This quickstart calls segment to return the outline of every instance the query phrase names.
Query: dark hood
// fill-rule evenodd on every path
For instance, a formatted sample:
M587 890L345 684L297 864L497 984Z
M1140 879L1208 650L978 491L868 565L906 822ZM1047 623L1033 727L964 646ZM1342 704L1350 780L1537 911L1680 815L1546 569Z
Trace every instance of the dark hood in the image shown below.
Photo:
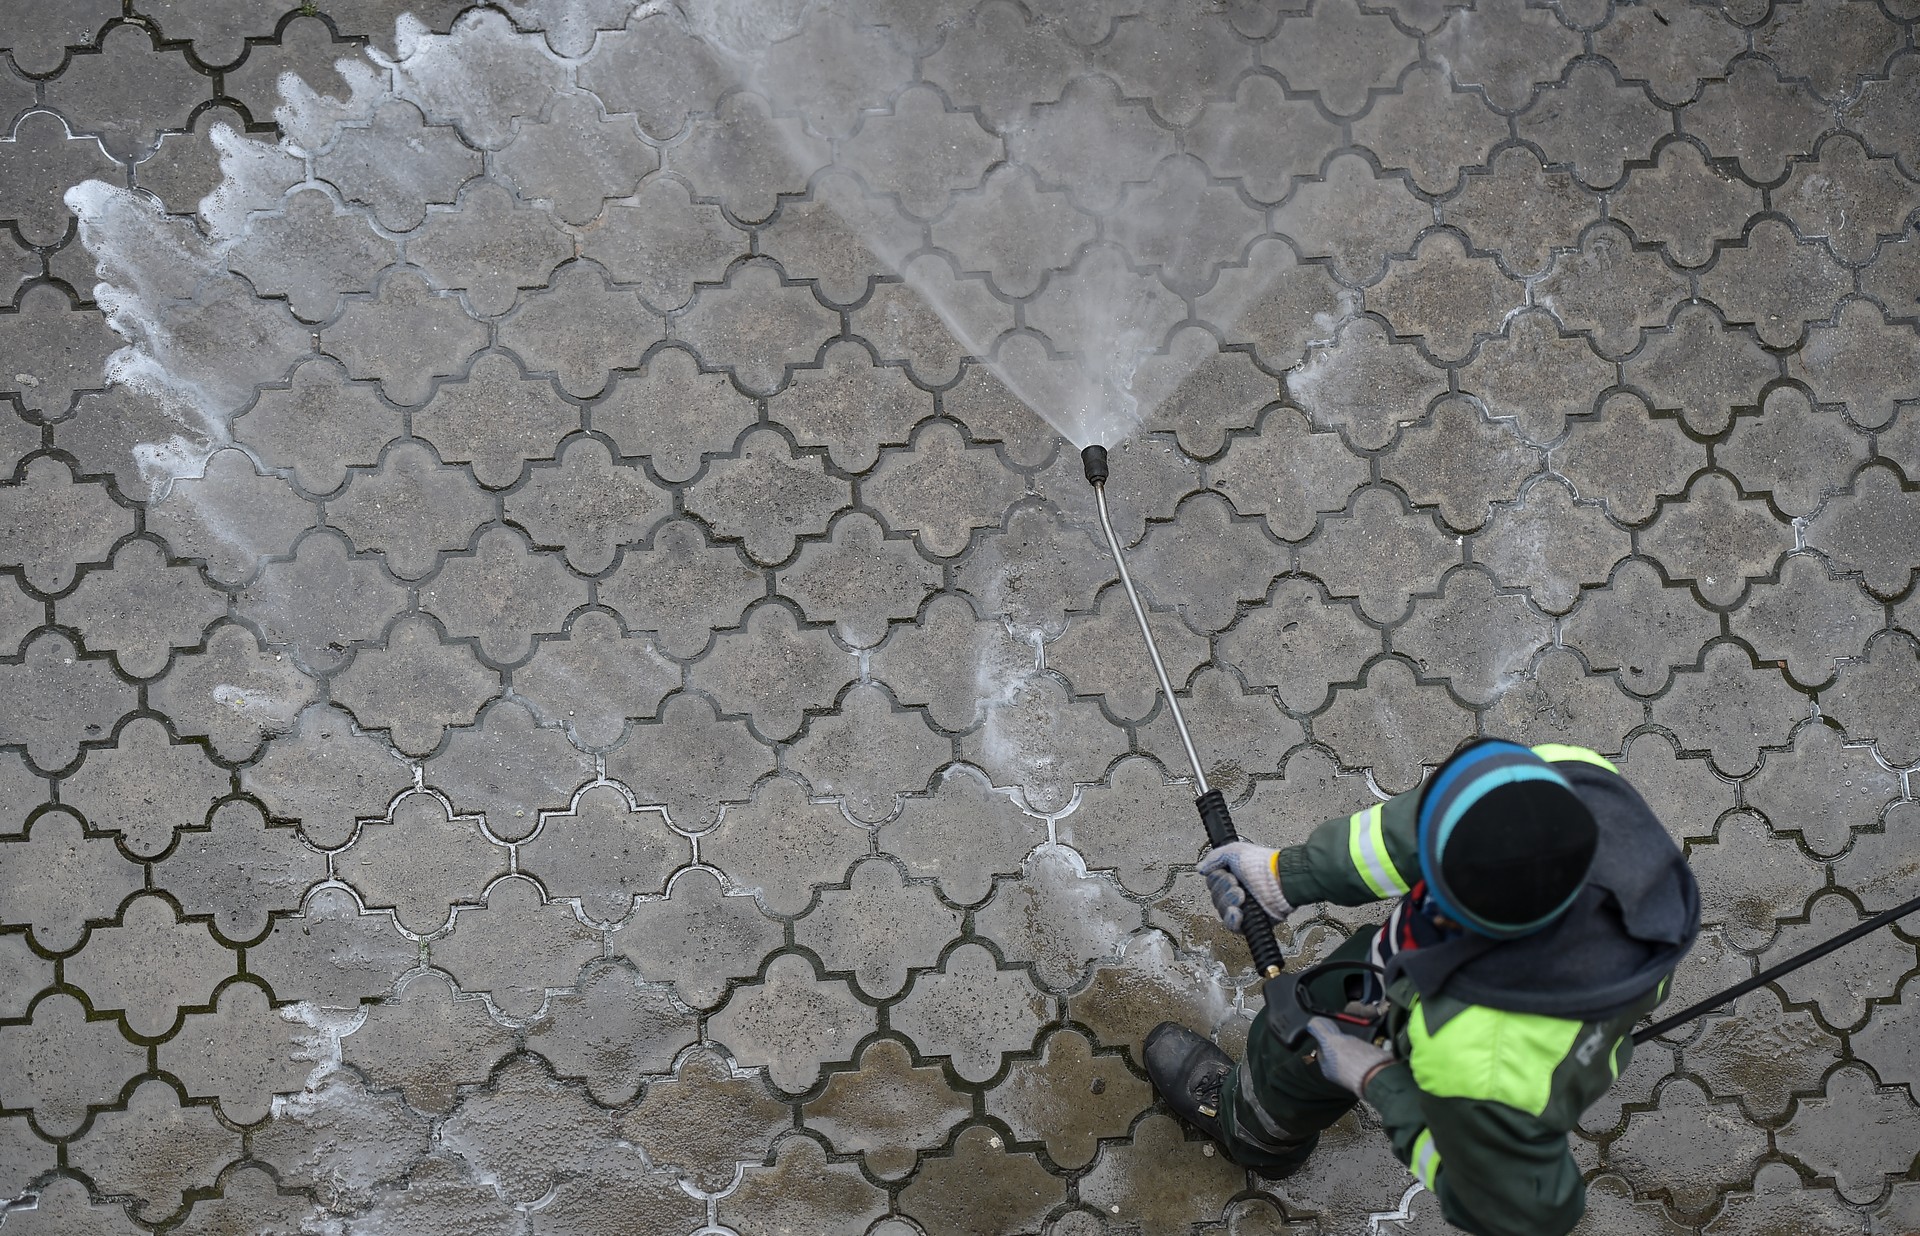
M1607 1020L1626 1011L1676 968L1699 934L1700 910L1698 886L1680 851L1643 799L1623 778L1596 765L1565 762L1556 764L1592 812L1599 829L1599 841L1588 882L1564 916L1537 934L1506 942L1472 935L1394 956L1387 978L1409 977L1424 998L1447 997L1498 1009L1591 1021Z

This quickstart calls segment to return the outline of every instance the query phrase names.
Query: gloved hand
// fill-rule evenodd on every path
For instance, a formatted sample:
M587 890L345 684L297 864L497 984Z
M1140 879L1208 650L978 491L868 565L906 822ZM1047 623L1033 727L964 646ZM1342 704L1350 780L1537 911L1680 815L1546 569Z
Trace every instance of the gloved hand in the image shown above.
M1224 925L1231 931L1240 932L1242 923L1242 910L1249 895L1277 923L1293 908L1284 896L1274 865L1276 850L1245 841L1235 841L1210 851L1198 865L1198 871L1206 878L1211 898Z
M1331 1080L1359 1096L1364 1097L1365 1084L1376 1069L1391 1063L1393 1059L1391 1052L1368 1041L1342 1033L1338 1023L1326 1017L1314 1017L1309 1023L1308 1028L1318 1047L1318 1058L1323 1074Z

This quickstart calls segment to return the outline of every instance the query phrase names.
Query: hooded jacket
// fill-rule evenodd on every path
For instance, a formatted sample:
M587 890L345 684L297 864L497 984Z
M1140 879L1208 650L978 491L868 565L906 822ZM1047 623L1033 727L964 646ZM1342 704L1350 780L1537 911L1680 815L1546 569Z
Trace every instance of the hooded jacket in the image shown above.
M1554 744L1533 748L1562 772L1595 818L1600 838L1586 886L1562 918L1531 936L1503 942L1471 934L1393 956L1386 978L1396 1062L1375 1075L1364 1096L1378 1111L1400 1160L1438 1198L1448 1223L1479 1236L1554 1236L1572 1229L1584 1211L1584 1185L1565 1136L1632 1060L1631 1029L1664 999L1674 971L1699 930L1699 894L1683 856L1650 809L1608 760L1587 749ZM1406 893L1418 879L1417 818L1422 788L1316 828L1307 843L1281 850L1274 863L1289 902L1355 905Z

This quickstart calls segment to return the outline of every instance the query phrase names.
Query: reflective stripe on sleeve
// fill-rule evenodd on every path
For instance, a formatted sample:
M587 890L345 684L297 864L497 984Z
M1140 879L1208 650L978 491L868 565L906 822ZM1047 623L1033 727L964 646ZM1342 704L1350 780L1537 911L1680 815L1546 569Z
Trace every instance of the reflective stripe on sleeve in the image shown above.
M1575 762L1592 764L1617 774L1619 770L1616 765L1591 749L1565 744L1549 743L1535 746L1531 750L1543 760L1550 762Z
M1397 869L1389 855L1383 831L1381 805L1376 805L1355 813L1349 818L1349 850L1351 861L1362 879L1377 897L1386 898L1406 893L1411 885Z
M1435 1180L1441 1164L1441 1157L1434 1145L1430 1130L1422 1129L1413 1146L1410 1171L1428 1191L1435 1191Z

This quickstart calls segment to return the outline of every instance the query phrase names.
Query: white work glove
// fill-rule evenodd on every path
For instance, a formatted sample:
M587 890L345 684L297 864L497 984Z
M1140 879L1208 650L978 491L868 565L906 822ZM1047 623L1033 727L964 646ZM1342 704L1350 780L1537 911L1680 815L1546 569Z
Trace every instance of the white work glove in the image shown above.
M1231 931L1241 932L1244 906L1248 895L1278 924L1293 908L1284 895L1274 867L1275 850L1245 841L1235 841L1210 851L1198 865L1198 870L1207 880L1212 901L1224 925Z
M1365 1040L1343 1033L1337 1023L1326 1017L1313 1017L1308 1024L1308 1028L1318 1047L1317 1055L1323 1074L1330 1080L1363 1098L1366 1083L1377 1069L1391 1063L1393 1058L1390 1051Z

